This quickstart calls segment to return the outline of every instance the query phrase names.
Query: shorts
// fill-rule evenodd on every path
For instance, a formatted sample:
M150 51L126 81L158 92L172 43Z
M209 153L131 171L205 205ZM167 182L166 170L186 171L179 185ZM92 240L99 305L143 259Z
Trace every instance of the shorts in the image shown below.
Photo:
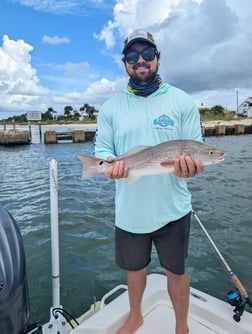
M166 225L158 230L150 233L143 234L139 234L128 232L116 227L115 232L115 253L116 263L119 267L128 271L135 271L143 269L150 263L151 259L152 244L154 244L156 249L161 266L174 274L181 275L185 273L185 262L188 252L191 212L183 217Z

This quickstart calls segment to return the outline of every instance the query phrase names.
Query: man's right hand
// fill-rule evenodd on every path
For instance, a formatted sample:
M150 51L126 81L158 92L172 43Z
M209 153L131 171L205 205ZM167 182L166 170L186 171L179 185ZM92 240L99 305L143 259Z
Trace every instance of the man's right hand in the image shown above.
M113 165L108 167L104 173L105 176L109 178L114 179L127 178L128 176L128 168L125 166L123 161L116 161ZM112 157L108 157L107 160L110 163L114 161L114 158Z

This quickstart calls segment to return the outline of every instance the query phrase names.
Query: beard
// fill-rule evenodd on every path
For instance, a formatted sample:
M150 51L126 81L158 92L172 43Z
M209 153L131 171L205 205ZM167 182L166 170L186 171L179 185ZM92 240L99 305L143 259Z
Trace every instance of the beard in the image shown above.
M151 83L155 78L157 74L158 69L158 65L154 72L152 69L151 71L151 66L147 63L143 63L139 64L137 63L132 67L133 71L132 73L128 73L132 81L136 84L141 85L145 85ZM149 70L148 72L140 73L138 72L137 74L136 70L140 67L144 67Z

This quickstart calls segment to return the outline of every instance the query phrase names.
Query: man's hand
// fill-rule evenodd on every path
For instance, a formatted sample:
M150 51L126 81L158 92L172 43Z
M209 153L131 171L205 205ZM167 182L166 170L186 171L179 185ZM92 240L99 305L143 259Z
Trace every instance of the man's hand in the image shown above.
M197 160L193 160L190 156L183 155L176 159L175 162L174 168L175 168L174 172L176 176L186 178L194 177L197 173L203 172L204 168L204 167L201 161Z
M123 161L116 161L114 165L113 163L113 166L109 166L104 173L105 176L109 178L114 179L127 178L128 176L128 168L126 167L125 166ZM108 156L107 161L111 163L114 160L113 157L109 157Z

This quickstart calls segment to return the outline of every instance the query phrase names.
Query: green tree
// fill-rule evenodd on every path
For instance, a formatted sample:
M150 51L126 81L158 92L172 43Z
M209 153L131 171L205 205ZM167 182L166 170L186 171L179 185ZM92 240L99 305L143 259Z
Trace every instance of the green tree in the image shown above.
M94 112L98 112L97 111L94 106L90 106L90 105L86 103L83 105L84 106L80 108L80 112L81 111L87 110L86 111L88 115L88 118L92 119L96 118L94 116Z
M50 107L49 107L47 111L44 113L42 113L42 118L43 122L45 120L51 120L53 119L53 115L54 109Z
M223 107L219 105L216 105L210 109L211 113L216 116L223 116L224 114L224 109Z
M74 110L73 113L73 119L75 120L79 120L80 114L77 110Z
M71 106L65 106L64 111L64 115L68 117L72 116L73 107Z
M200 108L199 111L201 116L205 116L209 115L210 111L210 109L208 108Z

